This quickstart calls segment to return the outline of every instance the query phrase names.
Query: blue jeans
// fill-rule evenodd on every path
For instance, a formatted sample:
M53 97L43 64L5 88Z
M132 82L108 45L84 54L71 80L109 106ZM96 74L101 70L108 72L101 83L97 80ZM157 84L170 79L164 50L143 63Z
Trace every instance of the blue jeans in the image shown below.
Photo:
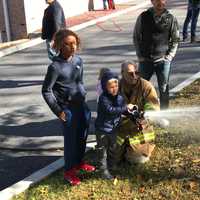
M46 42L48 56L50 60L54 60L52 59L57 55L56 51L52 48L51 44L51 40L47 39Z
M103 5L104 9L107 9L107 0L103 0Z
M169 104L169 76L171 67L170 66L171 62L167 60L163 60L163 61L156 62L156 63L148 61L140 62L139 65L139 71L141 75L141 77L149 81L154 73L155 72L157 77L158 85L160 96L160 102L161 108L168 108Z
M86 147L86 142L88 133L89 125L91 117L91 113L85 102L82 104L78 105L73 104L63 108L66 115L66 122L62 122L63 126L64 144L64 155L65 165L64 167L66 171L69 170L74 167L81 163L84 156L85 151Z
M108 6L108 8L111 9L115 9L115 5L114 0L108 1L110 0L103 0L103 5L104 9L107 9L107 4Z
M191 21L192 21L191 24L191 37L195 37L196 27L197 23L200 10L200 8L188 5L187 13L186 18L184 22L183 31L183 39L187 38L188 36L188 26L190 22Z

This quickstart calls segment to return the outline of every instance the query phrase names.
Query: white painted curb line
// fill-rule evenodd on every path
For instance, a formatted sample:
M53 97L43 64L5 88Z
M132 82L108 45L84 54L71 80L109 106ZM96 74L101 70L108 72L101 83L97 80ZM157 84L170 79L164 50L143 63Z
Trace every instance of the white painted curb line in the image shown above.
M0 192L0 199L3 200L8 200L12 198L14 196L18 194L19 194L27 189L34 183L36 183L46 177L50 174L64 166L64 162L63 158L61 158L56 161L38 171L29 176L15 184L5 189Z
M58 170L64 166L64 160L65 159L61 158L59 159L47 166L37 171L24 179L1 191L0 192L0 200L9 200L15 196L23 192L27 189L32 185L35 184L40 181L54 172ZM86 153L89 149L93 148L97 144L95 143L90 143L88 145L87 143Z
M36 39L30 40L29 42L25 42L21 44L19 44L15 46L10 47L0 51L0 58L5 56L16 52L27 48L30 47L37 45L45 41L40 38L38 38Z
M195 74L178 85L174 88L170 90L170 94L173 95L171 96L176 95L174 94L180 91L184 88L186 87L196 80L200 78L200 72L199 72Z
M1 191L0 192L0 199L3 200L9 200L14 196L19 194L29 188L31 185L40 181L46 177L50 174L59 169L63 167L64 166L64 162L63 158L61 158L51 164L45 167L40 170L39 170L31 175L7 188Z
M133 6L120 11L118 11L114 13L98 18L81 24L70 27L71 30L76 31L80 30L87 27L91 26L97 23L105 21L109 19L113 18L131 11L136 10L145 6L150 5L150 1L147 1L138 5ZM45 41L40 38L35 39L28 41L30 42L25 42L21 44L15 45L17 46L10 47L0 51L0 58L5 56L16 52L33 46L40 44L44 42Z

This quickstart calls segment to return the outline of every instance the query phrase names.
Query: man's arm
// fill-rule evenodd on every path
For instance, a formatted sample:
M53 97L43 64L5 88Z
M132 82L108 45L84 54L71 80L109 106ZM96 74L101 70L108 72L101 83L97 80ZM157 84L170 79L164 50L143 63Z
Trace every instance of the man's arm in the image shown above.
M56 32L62 28L63 28L63 10L58 8L54 8L53 16L55 27L55 32Z
M171 35L169 43L169 47L168 52L166 56L166 60L167 58L170 62L173 59L176 53L178 46L179 41L180 39L179 32L179 28L177 20L173 15L173 19L171 31Z
M141 57L140 48L140 43L142 39L141 26L141 14L137 19L134 29L133 34L133 42L135 45L136 54L139 59Z

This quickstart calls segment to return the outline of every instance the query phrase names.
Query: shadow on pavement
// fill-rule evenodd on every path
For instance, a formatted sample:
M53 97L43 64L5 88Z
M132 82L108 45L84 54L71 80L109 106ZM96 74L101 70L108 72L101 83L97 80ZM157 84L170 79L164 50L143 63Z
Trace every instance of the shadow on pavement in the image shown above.
M167 8L170 9L175 9L177 6L180 10L180 7L185 6L187 6L187 1L183 1L185 2L178 0L170 0L168 4L167 3ZM171 5L168 5L169 4Z
M2 190L11 185L21 180L35 172L37 170L42 168L56 160L60 158L60 156L29 156L17 157L5 156L0 154L0 167L1 165L0 174L0 190ZM14 151L13 154L15 154Z
M40 85L44 82L43 81L33 80L15 80L17 81L11 80L0 80L0 89L14 88L23 87L27 87L31 86Z

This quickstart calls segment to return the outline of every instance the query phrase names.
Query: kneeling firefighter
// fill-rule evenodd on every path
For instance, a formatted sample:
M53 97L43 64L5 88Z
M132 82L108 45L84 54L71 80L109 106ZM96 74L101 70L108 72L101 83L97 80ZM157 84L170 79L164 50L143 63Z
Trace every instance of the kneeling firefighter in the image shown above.
M153 143L155 138L155 134L152 126L148 120L144 118L143 113L148 110L160 110L160 106L158 97L155 89L150 82L145 80L139 76L137 69L137 64L131 61L127 61L122 64L121 68L122 78L120 82L120 90L121 94L124 98L126 103L128 104L130 103L136 105L134 113L130 113L130 116L124 116L121 121L119 126L117 129L117 148L116 146L117 156L116 161L117 163L125 159L130 163L143 163L148 161L155 147Z

